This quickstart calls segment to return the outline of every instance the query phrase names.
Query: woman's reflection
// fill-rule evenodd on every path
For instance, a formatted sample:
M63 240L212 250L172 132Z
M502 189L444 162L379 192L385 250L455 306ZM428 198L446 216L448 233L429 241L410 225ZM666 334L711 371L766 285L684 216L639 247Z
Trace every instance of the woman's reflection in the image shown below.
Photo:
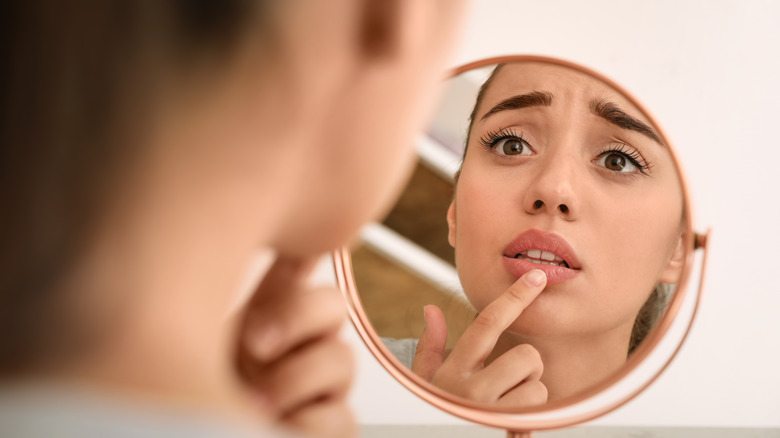
M455 249L457 270L468 299L480 313L451 351L444 350L447 329L441 311L433 305L425 307L426 327L416 349L412 370L442 388L471 400L515 406L535 405L572 395L604 379L617 370L663 312L671 284L677 283L683 266L682 225L685 208L676 166L664 142L638 109L617 91L585 73L550 64L525 62L500 65L481 87L472 113L462 166L456 178L455 196L447 215L450 243ZM543 271L540 286L534 286L535 269Z

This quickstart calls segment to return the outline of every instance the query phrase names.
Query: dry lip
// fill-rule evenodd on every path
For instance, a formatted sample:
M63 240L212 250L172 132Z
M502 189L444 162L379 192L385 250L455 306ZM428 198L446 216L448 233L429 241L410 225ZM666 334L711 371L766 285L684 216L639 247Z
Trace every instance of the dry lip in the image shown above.
M515 259L526 251L526 258L532 258L527 256L527 251L532 250L538 250L551 253L562 260L563 264L557 266L569 269L577 270L582 269L574 251L568 243L565 238L553 232L547 232L532 228L520 234L511 241L505 248L502 256ZM541 258L535 260L548 261Z

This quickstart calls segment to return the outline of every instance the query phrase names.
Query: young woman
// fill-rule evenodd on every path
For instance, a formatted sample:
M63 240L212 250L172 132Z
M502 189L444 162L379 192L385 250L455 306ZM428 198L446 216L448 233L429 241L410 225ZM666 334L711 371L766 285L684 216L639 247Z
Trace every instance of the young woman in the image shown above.
M341 0L322 2L236 1L80 1L72 2L7 2L0 7L2 74L0 146L0 422L3 436L235 436L237 425L278 436L277 424L325 436L350 436L356 431L344 398L352 378L350 356L336 334L344 318L340 294L332 289L312 289L305 283L311 263L331 249L347 243L365 221L382 215L410 167L412 135L425 124L460 12L460 2ZM237 315L228 315L248 262L262 249L277 254L277 260L247 305Z
M666 146L641 112L617 91L589 75L557 65L534 62L517 62L499 66L481 89L472 114L465 155L457 180L455 197L448 212L449 241L455 249L457 269L465 294L480 313L452 350L445 353L446 327L441 311L433 305L425 308L426 327L417 349L412 369L442 388L469 399L509 406L535 405L573 395L607 377L624 363L633 344L639 341L663 307L664 285L678 282L683 260L682 237L683 199L677 170Z

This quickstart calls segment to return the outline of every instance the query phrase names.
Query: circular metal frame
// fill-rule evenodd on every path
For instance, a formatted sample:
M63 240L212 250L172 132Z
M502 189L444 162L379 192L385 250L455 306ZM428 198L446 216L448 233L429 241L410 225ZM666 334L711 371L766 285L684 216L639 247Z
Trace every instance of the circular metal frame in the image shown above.
M668 147L677 169L686 208L684 241L685 251L685 262L676 292L661 320L619 370L608 378L582 392L541 406L510 409L473 402L453 395L430 384L399 363L384 345L373 329L361 303L360 298L354 279L349 248L344 248L334 251L333 256L337 282L345 296L350 317L356 329L368 348L389 373L412 392L429 403L453 415L485 425L510 430L509 434L566 427L599 417L620 407L638 395L659 377L679 351L690 330L700 302L707 256L707 244L709 233L697 234L693 232L692 209L687 182L678 158L665 133L649 112L633 95L610 79L599 73L574 63L554 58L530 55L512 55L490 58L466 64L451 71L447 79L468 71L487 66L510 62L541 62L569 68L594 77L621 93L646 116L649 122L655 126L661 138ZM696 249L704 249L699 286L692 313L679 343L659 369L651 373L644 383L611 401L586 411L557 417L545 415L570 408L593 398L615 385L639 367L656 348L672 324L686 296Z

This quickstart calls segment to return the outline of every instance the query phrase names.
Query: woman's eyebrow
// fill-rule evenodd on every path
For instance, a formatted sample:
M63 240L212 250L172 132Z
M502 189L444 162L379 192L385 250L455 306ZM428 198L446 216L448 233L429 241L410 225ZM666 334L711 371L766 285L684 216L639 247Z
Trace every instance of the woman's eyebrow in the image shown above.
M502 111L521 109L533 106L551 106L553 98L552 93L543 91L533 91L531 92L514 96L503 100L493 107L482 116L480 120L483 120L489 116Z
M643 122L629 115L621 109L614 103L604 100L599 100L595 99L590 101L590 109L596 115L621 128L638 132L657 142L660 145L664 145L659 136L652 128Z

